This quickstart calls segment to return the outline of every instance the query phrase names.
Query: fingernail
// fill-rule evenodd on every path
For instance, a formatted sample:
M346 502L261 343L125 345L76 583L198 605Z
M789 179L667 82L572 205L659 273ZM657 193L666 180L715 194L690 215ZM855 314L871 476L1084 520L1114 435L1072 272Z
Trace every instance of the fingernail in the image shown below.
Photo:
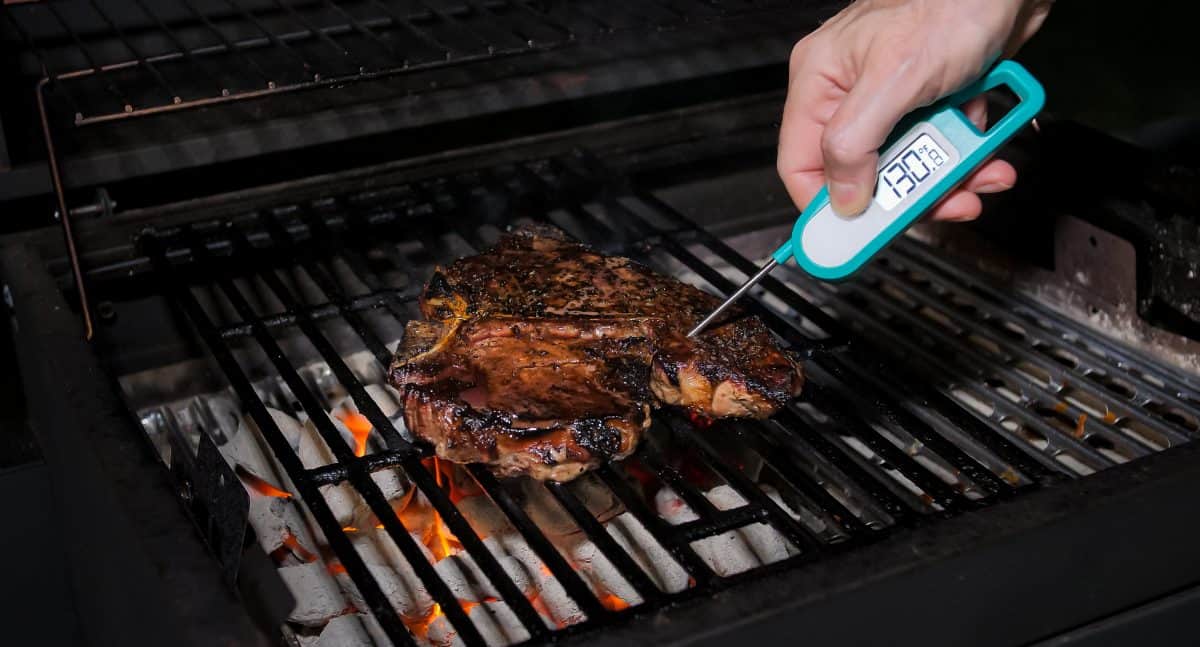
M996 193L1011 189L1013 185L1000 182L995 183L988 183L975 188L975 193Z
M844 182L832 181L829 185L830 200L834 210L838 214L844 216L852 216L857 215L863 211L870 196L857 184Z

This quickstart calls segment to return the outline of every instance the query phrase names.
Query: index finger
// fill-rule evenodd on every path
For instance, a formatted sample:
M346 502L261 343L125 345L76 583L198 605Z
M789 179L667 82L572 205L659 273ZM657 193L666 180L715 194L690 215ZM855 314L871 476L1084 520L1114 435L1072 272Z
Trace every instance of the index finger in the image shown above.
M825 127L847 92L830 78L817 71L816 67L802 61L790 81L781 122L777 158L777 171L795 205L802 211L825 183L824 163L821 142Z

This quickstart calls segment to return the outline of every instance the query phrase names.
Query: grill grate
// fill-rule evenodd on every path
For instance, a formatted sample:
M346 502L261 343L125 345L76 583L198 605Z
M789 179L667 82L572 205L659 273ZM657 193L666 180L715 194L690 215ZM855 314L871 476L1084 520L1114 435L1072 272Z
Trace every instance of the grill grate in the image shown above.
M787 5L780 2L725 3L700 0L657 0L653 2L569 3L510 0L174 0L165 3L140 0L62 0L7 6L0 34L22 57L19 64L29 75L49 77L55 104L70 110L76 125L94 124L311 88L343 86L350 83L545 52L582 43L596 43L619 33L664 32L685 24L709 22Z
M416 644L321 495L321 486L348 482L364 499L466 645L485 645L485 640L389 505L371 474L398 466L430 503L536 643L622 621L684 599L708 594L764 572L793 568L886 536L892 530L987 506L1019 493L1192 439L1200 406L1196 384L1068 324L1043 308L972 282L910 241L899 243L860 279L831 287L796 273L768 277L747 306L807 361L809 382L802 397L770 421L725 421L703 429L677 412L660 411L635 459L598 469L595 476L687 573L692 583L680 593L661 591L605 529L572 485L544 484L544 488L643 600L621 611L606 608L503 481L476 465L468 471L583 612L585 622L555 630L548 627L423 462L431 448L409 442L377 405L328 332L332 324L345 325L382 368L389 363L391 335L416 313L414 300L433 263L483 249L507 225L530 219L550 222L609 252L627 254L660 269L727 293L756 268L751 262L650 193L614 181L592 158L582 154L256 211L224 222L147 232L139 239L164 293L180 306L242 405L260 429L335 553L390 639L399 644ZM336 457L331 465L307 469L283 436L245 364L245 352L263 354ZM321 398L287 350L297 338L311 346L380 435L386 449L356 457L332 423ZM767 523L799 550L789 558L738 575L720 576L698 555L693 542L757 523ZM693 509L697 519L673 526L657 513L637 486L635 470L646 470ZM693 472L700 469L732 487L745 504L721 510L706 497ZM809 515L797 518L763 490L762 473L788 492L789 505ZM752 452L763 464L759 479L734 460L738 452Z

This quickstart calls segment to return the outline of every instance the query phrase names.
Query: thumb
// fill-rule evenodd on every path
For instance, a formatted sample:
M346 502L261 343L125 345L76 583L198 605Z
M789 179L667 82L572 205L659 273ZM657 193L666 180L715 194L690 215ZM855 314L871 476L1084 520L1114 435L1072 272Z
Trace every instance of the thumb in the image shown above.
M935 98L914 75L906 73L907 65L894 66L877 66L863 75L847 95L826 126L821 140L825 174L831 203L836 213L846 216L857 215L868 207L874 193L878 162L878 150L899 121L908 113Z

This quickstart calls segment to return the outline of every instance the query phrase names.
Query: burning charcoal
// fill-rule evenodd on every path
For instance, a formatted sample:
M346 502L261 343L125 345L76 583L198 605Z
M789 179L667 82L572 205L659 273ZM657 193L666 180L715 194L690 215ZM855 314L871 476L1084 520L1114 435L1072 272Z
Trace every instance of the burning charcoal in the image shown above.
M387 565L367 563L367 569L389 602L399 615L409 620L417 620L425 617L432 611L433 601L413 575L407 577L398 570ZM368 610L369 608L357 587L346 572L340 570L336 576L337 582L346 593L353 606L359 610Z
M623 513L607 524L607 531L622 548L632 556L635 561L649 576L659 589L667 592L674 593L684 590L688 585L688 574L671 556L669 552L660 544L653 537L631 513Z
M576 601L568 595L563 587L547 568L541 568L536 573L536 589L539 593L537 599L548 614L554 626L561 627L569 626L586 620L586 616L579 607Z
M569 597L548 568L526 542L517 533L507 533L486 538L482 542L498 560L507 555L519 565L532 584L532 591L539 592L534 605L538 606L549 626L565 626L580 622L586 618L575 602Z
M351 398L346 398L331 411L329 417L346 443L357 457L370 452L368 448L382 446L382 440L367 418L360 413ZM385 468L371 474L372 480L376 483L387 500L397 499L405 495L410 488L407 478L403 477L397 468ZM369 510L361 503L354 519L355 524L362 523Z
M471 556L463 551L436 562L435 569L457 599L473 602L480 602L490 598L500 598L499 593ZM496 559L503 569L523 593L528 594L531 589L530 579L518 561L512 557L504 556Z
M320 627L332 618L343 613L349 605L338 586L323 564L319 562L281 568L277 571L297 601L296 605L288 616L288 620L307 626Z
M311 420L306 420L303 426L297 453L304 467L311 469L335 462L334 456L316 430ZM319 489L339 524L344 525L350 524L354 517L356 505L359 499L349 484L342 483L323 486Z
M241 421L233 435L225 444L219 447L222 454L233 467L239 467L268 483L284 488L289 485L284 474L267 448L265 441L253 420L247 417ZM298 445L301 433L300 425L296 420L280 411L268 408L271 416L279 429L294 450Z
M356 614L348 614L332 618L317 636L296 637L302 647L359 647L372 644L372 638L368 634L361 617Z
M316 544L300 509L291 500L250 493L248 520L256 533L260 546L269 554L274 554L282 548L286 548L301 562L309 561Z
M624 603L632 606L641 603L642 599L612 563L600 551L593 542L585 540L577 544L572 551L571 556L575 564L591 583L595 592L602 597L607 594L614 595Z
M498 647L528 640L529 635L508 605L501 601L493 601L471 606L467 611L468 616L481 635L489 646ZM430 625L426 638L431 645L442 647L464 644L457 631L444 615L439 617Z
M698 540L690 544L700 558L716 573L721 576L729 576L749 570L761 564L751 549L737 531L729 531L719 535ZM660 515L669 522L675 525L692 521L699 518L671 488L664 487L656 494L655 501L656 507Z
M786 558L795 552L794 547L776 530L767 523L755 523L742 527L736 531L763 564L769 564ZM744 506L748 503L738 492L728 485L721 485L706 492L705 496L720 510L729 510Z
M515 530L501 510L486 496L473 496L464 498L458 503L458 507L473 529L483 539L499 535L515 533Z
M794 519L806 525L815 532L822 532L827 529L825 522L820 518L803 508L798 511L789 506L782 498L781 494L774 488L768 485L763 485L762 488L765 494L783 510L783 511ZM788 556L796 554L800 551L789 542L785 542L788 549Z
M559 505L541 483L532 479L522 479L520 483L525 499L523 508L543 532L552 536L562 536L579 531L570 515ZM608 488L597 482L587 478L577 481L572 490L594 516L602 523L623 511L621 505Z
M395 544L384 531L367 531L353 535L352 540L358 552L397 611L407 617L418 618L426 616L432 608L433 602L414 570ZM413 536L414 541L428 561L432 564L433 557L420 541L419 537ZM365 610L365 605L358 608Z

